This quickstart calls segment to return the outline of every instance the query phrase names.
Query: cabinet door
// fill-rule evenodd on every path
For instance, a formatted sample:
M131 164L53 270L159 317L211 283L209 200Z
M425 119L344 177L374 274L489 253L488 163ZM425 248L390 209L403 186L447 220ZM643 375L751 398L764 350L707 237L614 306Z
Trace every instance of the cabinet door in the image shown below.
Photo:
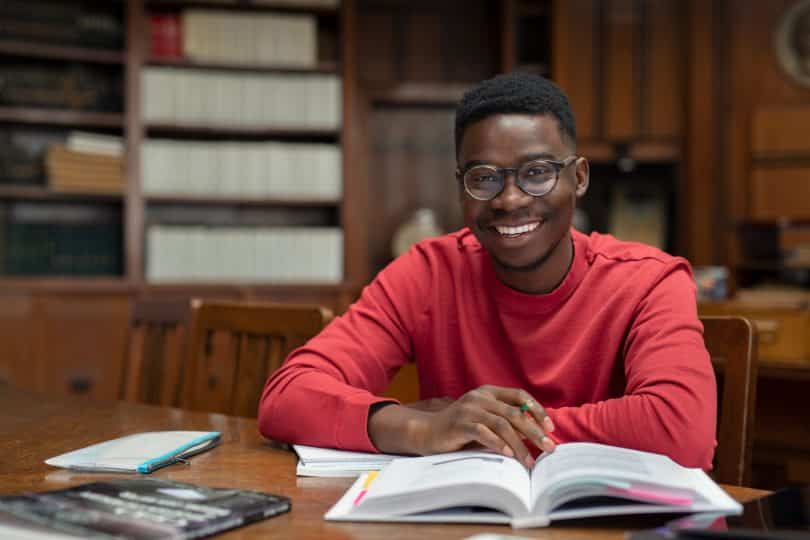
M641 140L658 141L675 141L682 133L681 119L685 111L686 30L685 7L674 0L653 0L641 3L630 0L567 0L553 2L552 78L567 92L577 120L578 141L629 143Z
M38 298L36 315L40 338L35 345L34 364L37 373L36 390L54 395L83 395L97 399L112 400L118 397L127 334L129 310L129 298L125 295L101 294L97 295L57 293Z
M31 354L34 344L38 341L37 330L33 320L34 301L30 294L5 292L0 297L0 383L6 382L18 387L32 389L35 385L34 373L30 368Z

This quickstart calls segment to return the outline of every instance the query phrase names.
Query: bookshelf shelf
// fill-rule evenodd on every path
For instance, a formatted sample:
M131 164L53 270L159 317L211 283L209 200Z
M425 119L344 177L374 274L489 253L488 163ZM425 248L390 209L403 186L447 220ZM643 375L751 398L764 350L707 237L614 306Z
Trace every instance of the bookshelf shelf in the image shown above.
M63 46L19 41L0 40L0 54L24 57L85 62L105 64L124 64L125 57L122 51Z
M448 83L421 83L410 82L400 84L394 87L382 87L368 89L372 101L382 104L422 106L455 106L468 88L468 84Z
M251 73L288 73L305 74L309 73L316 74L338 74L340 67L339 62L329 62L325 61L319 62L316 67L301 67L278 65L261 65L245 64L198 62L193 60L179 59L151 58L148 64L154 66L163 66L193 69L204 69Z
M270 0L233 0L229 2L212 3L203 1L185 0L148 0L145 5L149 9L169 9L192 8L226 9L233 11L280 11L321 15L336 15L340 12L338 6L319 5L315 3L298 5L284 2L274 2Z
M0 186L0 200L5 199L48 200L86 200L90 199L96 201L123 201L123 193L84 191L54 191L47 187L31 186L9 186Z
M74 127L105 128L123 128L124 118L123 114L63 110L55 109L22 108L4 106L0 108L0 122L11 123L67 126Z
M160 123L153 123L145 127L149 135L204 137L217 137L222 138L229 137L253 139L275 139L314 140L334 142L340 138L340 129L317 129L290 127L264 126L227 126L166 124Z
M203 196L177 193L177 194L146 195L145 199L147 203L164 204L184 204L207 205L238 206L251 206L260 207L265 206L312 207L316 206L329 207L334 207L342 204L339 199L330 198L296 197L250 198L222 196Z
M27 291L78 292L100 293L113 292L134 292L136 287L132 282L124 278L91 276L85 277L74 276L68 277L37 276L27 277L9 276L0 276L0 289L6 290Z

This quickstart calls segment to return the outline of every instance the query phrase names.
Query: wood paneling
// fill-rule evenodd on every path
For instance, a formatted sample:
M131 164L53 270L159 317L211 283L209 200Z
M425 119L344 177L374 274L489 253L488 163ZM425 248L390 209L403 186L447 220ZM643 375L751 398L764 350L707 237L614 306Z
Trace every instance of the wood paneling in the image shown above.
M578 140L597 139L601 133L601 124L598 113L598 104L601 81L599 77L602 56L599 52L600 23L598 3L593 0L571 0L555 3L553 14L553 24L552 77L567 93L576 118Z
M750 217L757 220L773 220L782 218L799 219L810 219L810 167L758 167L753 170L751 184L751 196L752 200Z
M369 199L375 202L368 207L369 247L373 272L378 271L392 259L391 240L397 227L409 218L416 209L423 207L434 209L441 226L448 231L459 228L462 223L457 182L454 176L453 110L448 108L412 108L404 109L380 107L373 110L371 138L374 142L371 165L371 181L369 187Z
M118 295L87 295L66 293L37 298L37 306L33 322L38 328L38 339L33 345L32 365L36 375L34 386L37 390L58 395L78 394L105 400L117 399L126 341L129 313L129 298Z
M406 16L405 28L406 32L404 43L405 48L403 56L403 72L402 77L406 80L429 81L439 80L443 79L441 48L442 34L443 30L439 13L414 13Z
M11 382L29 388L33 388L35 384L35 371L31 369L31 364L26 360L31 358L31 352L34 345L38 340L37 329L32 323L32 318L34 310L34 300L31 294L23 293L4 292L0 297L0 346L3 350L0 354L0 380Z
M603 59L605 63L605 96L603 107L605 118L605 134L608 139L620 141L636 137L639 133L640 120L639 113L640 96L639 51L641 19L637 3L633 0L610 0L607 4L606 12L607 34Z
M810 102L802 105L773 106L757 107L753 112L751 150L755 158L778 158L796 156L810 158Z
M642 61L642 86L643 96L642 107L643 135L652 138L675 138L681 134L685 107L685 68L687 61L684 53L686 40L683 4L668 0L647 0L643 3L646 23L642 30L643 39L641 47ZM691 62L696 60L693 56L689 56Z

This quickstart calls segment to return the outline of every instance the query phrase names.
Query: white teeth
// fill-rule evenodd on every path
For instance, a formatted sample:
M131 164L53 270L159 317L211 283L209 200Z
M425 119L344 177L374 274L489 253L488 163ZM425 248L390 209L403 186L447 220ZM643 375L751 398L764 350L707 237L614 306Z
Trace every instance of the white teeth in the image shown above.
M539 225L538 221L532 223L516 227L500 226L495 226L495 229L502 235L508 236L512 236L526 233L535 230Z

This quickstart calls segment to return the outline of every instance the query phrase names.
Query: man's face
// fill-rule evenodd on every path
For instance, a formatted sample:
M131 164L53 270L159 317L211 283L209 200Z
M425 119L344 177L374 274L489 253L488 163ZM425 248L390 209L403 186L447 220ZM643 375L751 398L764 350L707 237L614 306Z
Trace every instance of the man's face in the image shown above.
M551 259L568 237L577 196L582 196L587 188L588 176L587 161L580 159L560 171L558 180L553 190L542 197L534 197L525 193L517 186L515 174L507 173L503 191L491 201L481 201L473 198L460 186L465 225L472 231L492 258L501 279L509 285L526 282L526 273L543 272L544 263ZM557 119L549 115L505 114L490 116L467 127L459 148L458 163L460 170L464 170L471 164L489 164L498 167L517 167L530 160L543 159L561 161L573 154L569 145L561 140Z

